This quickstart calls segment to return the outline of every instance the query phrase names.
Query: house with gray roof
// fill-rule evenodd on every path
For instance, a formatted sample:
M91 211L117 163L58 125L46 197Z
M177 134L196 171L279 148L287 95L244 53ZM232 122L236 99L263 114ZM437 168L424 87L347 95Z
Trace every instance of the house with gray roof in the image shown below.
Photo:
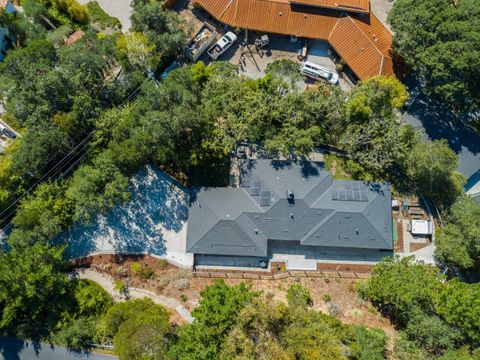
M307 267L320 261L347 263L374 263L386 256L393 256L391 193L388 184L356 181L333 180L331 173L325 170L322 162L299 162L263 159L243 161L240 167L240 186L236 188L201 188L192 192L188 215L187 252L195 254L195 265L251 267L267 267L270 260L283 261L291 265L300 263Z

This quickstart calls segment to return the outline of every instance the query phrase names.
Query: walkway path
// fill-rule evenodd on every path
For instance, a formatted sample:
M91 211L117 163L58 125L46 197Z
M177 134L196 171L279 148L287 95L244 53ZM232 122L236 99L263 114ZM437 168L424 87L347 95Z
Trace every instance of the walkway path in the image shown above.
M174 310L186 321L189 323L193 322L193 318L190 313L178 300L161 295L145 290L133 288L129 288L129 298L134 299L142 298L146 297L151 299L153 302ZM105 291L111 295L116 302L125 301L125 297L120 296L118 292L114 290L114 281L108 276L89 269L81 270L76 274L78 278L91 280L99 284Z

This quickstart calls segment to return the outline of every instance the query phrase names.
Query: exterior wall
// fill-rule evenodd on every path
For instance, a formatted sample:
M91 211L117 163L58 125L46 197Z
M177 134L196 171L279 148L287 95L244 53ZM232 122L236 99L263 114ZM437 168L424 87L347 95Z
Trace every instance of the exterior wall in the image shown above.
M261 261L280 262L288 262L289 259L297 259L300 257L305 259L320 262L333 262L339 264L345 264L374 263L379 262L382 258L393 256L393 250L387 250L348 248L322 247L302 246L299 242L291 241L277 241L269 240L269 254L268 258L256 257L229 256L219 255L211 255L195 254L195 266L206 266L248 268L260 268Z
M194 263L197 266L208 266L231 267L243 267L260 268L260 263L263 261L267 261L268 264L268 259L260 257L251 257L233 256L213 255L209 255L195 254Z
M302 246L299 242L291 241L287 241L269 240L268 246L269 252L269 257L273 259L283 259L287 260L289 256L303 256L307 259L322 261L329 260L327 261L350 262L378 262L384 257L393 256L393 250L368 249L333 247L326 247Z

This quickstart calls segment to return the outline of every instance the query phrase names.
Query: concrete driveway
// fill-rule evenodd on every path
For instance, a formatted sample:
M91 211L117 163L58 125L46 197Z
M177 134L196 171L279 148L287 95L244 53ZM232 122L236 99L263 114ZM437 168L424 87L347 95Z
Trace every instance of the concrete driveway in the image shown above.
M123 32L127 32L131 27L131 23L130 16L133 10L131 6L130 7L131 0L96 0L100 7L109 15L118 19L121 23ZM78 0L79 4L85 5L92 0Z
M188 199L188 191L161 170L152 166L148 166L133 177L131 184L131 199L128 203L119 205L107 214L97 216L93 224L89 225L78 224L72 229L62 234L56 241L68 244L66 255L71 258L79 258L94 254L103 253L148 254L163 258L180 267L189 268L193 265L193 254L185 254L187 231Z

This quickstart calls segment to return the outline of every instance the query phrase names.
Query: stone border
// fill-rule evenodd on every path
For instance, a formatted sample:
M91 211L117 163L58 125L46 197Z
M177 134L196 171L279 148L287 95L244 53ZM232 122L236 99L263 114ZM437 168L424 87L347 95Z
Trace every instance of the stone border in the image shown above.
M323 271L286 271L273 274L269 273L262 273L236 272L214 271L215 272L207 271L200 271L192 273L194 277L205 278L219 278L257 280L278 280L290 277L300 278L298 277L321 278L336 278L359 279L366 279L370 278L370 273L366 272L338 271L325 270Z

